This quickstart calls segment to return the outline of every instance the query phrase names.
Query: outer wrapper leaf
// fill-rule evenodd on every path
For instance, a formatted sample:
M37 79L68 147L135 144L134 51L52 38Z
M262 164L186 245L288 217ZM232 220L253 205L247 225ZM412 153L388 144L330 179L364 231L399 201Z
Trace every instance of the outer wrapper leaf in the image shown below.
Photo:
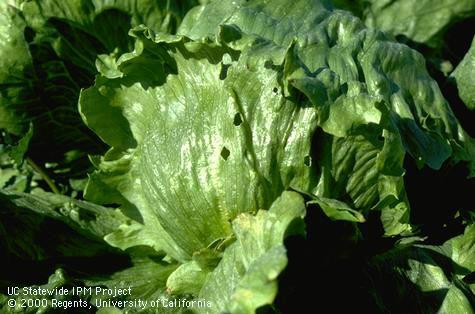
M98 202L113 201L125 204L132 203L138 208L146 230L161 228L171 239L165 243L167 253L179 260L231 235L230 223L240 212L253 212L267 208L284 189L293 186L308 189L311 184L311 167L305 164L305 157L310 154L311 137L316 126L314 109L290 102L278 91L280 84L277 70L265 67L265 59L252 49L224 73L227 66L219 61L236 56L236 52L229 48L177 38L168 38L138 29L136 35L139 39L134 53L122 56L118 61L125 76L120 80L98 79L95 87L84 91L80 99L81 111L87 124L113 147L98 166L101 170L92 176L85 195ZM143 75L142 61L150 61L147 73L153 65L156 73L169 73L166 82L154 81L153 77ZM114 187L120 194L100 195L99 190L103 184ZM121 126L122 134L110 132L113 123ZM111 126L102 124L106 115ZM281 50L281 60L286 53ZM137 83L129 82L138 79Z

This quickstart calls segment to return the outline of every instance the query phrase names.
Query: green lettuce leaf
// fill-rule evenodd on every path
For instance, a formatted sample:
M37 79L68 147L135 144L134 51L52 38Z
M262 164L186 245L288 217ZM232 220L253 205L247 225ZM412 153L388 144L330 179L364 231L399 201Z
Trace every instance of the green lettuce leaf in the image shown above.
M374 288L373 294L382 311L405 311L421 313L474 313L475 295L475 288L469 277L475 270L475 225L471 225L466 228L465 233L449 240L440 246L415 245L396 248L374 259L372 263ZM387 282L394 282L390 287Z
M7 149L9 157L11 158L16 165L21 166L24 160L24 158L28 150L29 146L29 144L33 135L33 127L31 124L30 127L27 133L20 139L16 145L12 146Z
M200 293L200 297L213 303L213 307L199 312L208 313L255 313L256 309L264 305L272 303L277 293L277 277L287 264L286 250L282 242L287 233L289 227L295 221L304 217L305 211L303 200L296 192L284 192L281 197L277 199L268 211L260 211L254 216L244 212L233 221L233 226L236 242L230 245L225 251L221 262L207 278ZM304 231L296 229L290 232L294 233L300 233Z
M132 26L144 24L156 30L174 32L186 11L197 3L192 0L179 2L143 0L111 1L107 0L95 1L86 0L58 1L49 0L43 1L32 0L19 3L14 6L2 2L0 21L0 36L5 36L0 45L0 86L2 86L0 97L0 128L18 136L24 135L28 130L29 124L33 122L34 132L28 155L41 166L46 162L55 163L55 177L65 179L67 173L77 177L83 176L88 169L87 153L98 153L103 151L104 147L94 134L83 124L77 111L77 102L80 89L92 84L96 71L96 58L105 59L110 54L120 54L129 50L134 43L126 34Z
M87 202L75 200L70 197L38 191L33 194L4 190L0 190L0 200L2 207L1 216L2 250L6 260L17 259L33 261L41 261L51 258L56 258L80 256L89 257L115 251L103 242L103 237L116 229L119 225L127 222L127 218L117 211ZM53 234L44 230L56 230Z
M25 162L21 166L11 158L12 153L21 158L22 149L18 150L18 146L4 145L0 145L0 189L3 189L12 191L23 192L31 190L33 187L37 186L37 180L41 179L37 173L34 173L32 169Z
M475 88L474 90L475 82L475 37L470 49L452 74L455 79L460 97L464 102L469 109L474 110L475 108Z
M2 87L0 95L0 128L17 135L26 130L28 123L22 122L24 117L17 115L14 110L14 107L9 99L17 99L22 89L21 86L23 74L31 64L30 59L30 55L27 42L24 39L23 35L26 23L20 14L19 9L9 5L3 1L0 5L0 51L1 55L0 68L0 83Z
M427 44L431 47L440 47L442 44L442 38L445 32L450 26L459 21L475 15L475 1L471 0L440 0L436 2L429 0L348 0L336 0L334 3L336 7L350 11L356 14L364 20L365 24L369 27L381 30L393 35L403 35L415 42Z
M0 85L2 86L0 100L0 128L15 135L23 136L28 130L31 123L34 128L34 134L30 143L31 148L29 155L41 162L45 160L54 161L61 161L64 157L64 153L73 149L83 148L87 150L97 150L100 145L91 133L82 125L75 108L80 86L74 77L74 71L68 70L64 62L58 58L47 44L35 40L23 12L16 8L7 5L2 10L1 27L5 28L5 34L10 37L2 41L3 45L0 50L0 54L7 64L1 66ZM14 28L15 32L9 31Z

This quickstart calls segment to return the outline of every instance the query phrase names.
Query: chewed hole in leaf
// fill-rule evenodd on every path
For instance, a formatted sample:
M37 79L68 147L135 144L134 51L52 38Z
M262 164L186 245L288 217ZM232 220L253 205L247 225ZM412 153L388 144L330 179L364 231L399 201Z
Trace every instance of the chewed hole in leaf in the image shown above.
M236 126L240 126L241 125L243 121L242 120L241 114L240 113L236 113L233 120L233 124Z
M24 32L24 37L27 42L30 43L34 40L35 32L31 27L25 27Z
M272 69L274 65L272 61L268 60L266 62L265 60L264 67L267 69Z
M273 91L274 94L277 94L278 92L278 88L276 87L274 87L272 91Z
M224 146L221 151L221 154L220 154L222 158L226 161L229 157L230 156L230 152L229 149L228 149Z
M312 160L310 156L308 155L304 157L304 162L305 166L310 167L312 163Z
M224 80L227 76L227 73L230 66L230 64L222 64L220 72L219 77L220 80Z
M94 215L95 214L84 209L79 208L78 213L80 220L88 222L94 221L96 220L96 216Z

